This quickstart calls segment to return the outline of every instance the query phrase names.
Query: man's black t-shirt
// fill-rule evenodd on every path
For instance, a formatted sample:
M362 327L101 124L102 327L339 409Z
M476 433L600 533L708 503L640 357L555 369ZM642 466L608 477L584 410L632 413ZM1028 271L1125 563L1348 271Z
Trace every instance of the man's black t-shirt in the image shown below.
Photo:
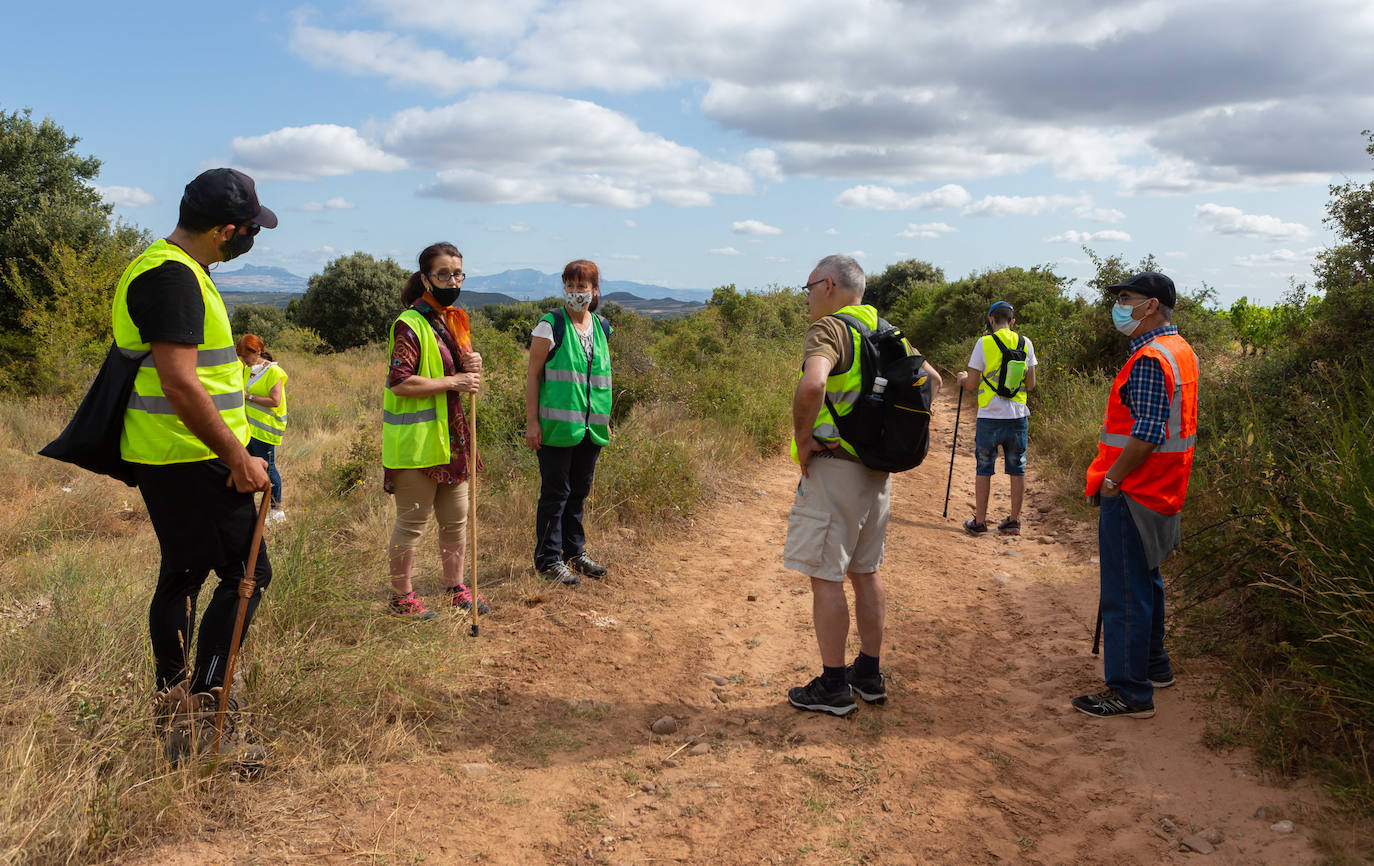
M130 316L144 342L167 342L198 345L204 341L205 306L197 276L187 265L177 261L168 261L138 275L129 284L126 295L126 301Z

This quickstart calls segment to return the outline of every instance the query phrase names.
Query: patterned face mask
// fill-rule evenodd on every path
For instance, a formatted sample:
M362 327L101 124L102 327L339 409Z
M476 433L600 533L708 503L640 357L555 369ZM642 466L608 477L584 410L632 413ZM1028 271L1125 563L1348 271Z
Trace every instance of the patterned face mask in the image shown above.
M563 301L568 310L574 312L579 312L587 310L591 303L593 295L591 292L565 292Z

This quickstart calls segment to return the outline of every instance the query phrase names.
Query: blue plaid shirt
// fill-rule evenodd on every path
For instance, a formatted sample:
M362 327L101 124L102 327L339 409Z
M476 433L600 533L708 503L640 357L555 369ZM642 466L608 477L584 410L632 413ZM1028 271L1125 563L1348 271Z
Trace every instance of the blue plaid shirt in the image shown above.
M1134 422L1131 433L1131 437L1159 445L1165 442L1167 425L1170 409L1170 398L1163 370L1157 359L1144 357L1134 363L1127 381L1120 393L1121 399L1130 412ZM1168 324L1131 339L1130 351L1133 355L1138 349L1158 336L1178 333L1177 326Z

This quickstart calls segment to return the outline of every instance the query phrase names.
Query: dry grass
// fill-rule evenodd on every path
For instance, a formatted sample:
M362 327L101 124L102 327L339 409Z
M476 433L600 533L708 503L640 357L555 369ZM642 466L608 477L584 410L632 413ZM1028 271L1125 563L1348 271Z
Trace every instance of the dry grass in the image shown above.
M290 432L278 452L289 520L269 532L274 575L244 651L240 695L273 755L268 777L252 782L202 766L170 767L154 732L149 705L153 679L145 613L157 567L157 543L136 490L35 455L66 421L71 406L39 399L0 403L0 779L0 863L85 863L106 860L161 839L184 838L232 823L251 808L262 834L302 832L310 820L288 804L327 797L367 765L427 755L435 748L426 728L436 714L461 715L475 665L465 623L453 617L426 629L382 615L386 589L385 548L394 512L381 487L379 414L385 361L379 347L328 356L281 357L290 375ZM757 452L755 447L722 424L691 418L680 405L638 404L602 456L587 522L592 545L605 544L682 517ZM538 474L534 457L518 442L486 443L479 492L479 562L483 593L495 605L519 606L542 591L530 568ZM431 526L417 562L417 589L424 595L439 591L438 560ZM511 375L494 387L521 387L524 378ZM515 395L495 394L491 406L510 405Z

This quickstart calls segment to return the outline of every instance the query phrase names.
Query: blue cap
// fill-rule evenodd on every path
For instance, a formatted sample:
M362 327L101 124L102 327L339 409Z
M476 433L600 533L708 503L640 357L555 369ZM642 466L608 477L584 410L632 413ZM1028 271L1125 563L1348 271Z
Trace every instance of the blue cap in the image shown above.
M1007 301L998 301L991 306L988 310L988 315L990 315L996 310L1000 308L1006 308L1010 314L1015 312L1012 307Z

